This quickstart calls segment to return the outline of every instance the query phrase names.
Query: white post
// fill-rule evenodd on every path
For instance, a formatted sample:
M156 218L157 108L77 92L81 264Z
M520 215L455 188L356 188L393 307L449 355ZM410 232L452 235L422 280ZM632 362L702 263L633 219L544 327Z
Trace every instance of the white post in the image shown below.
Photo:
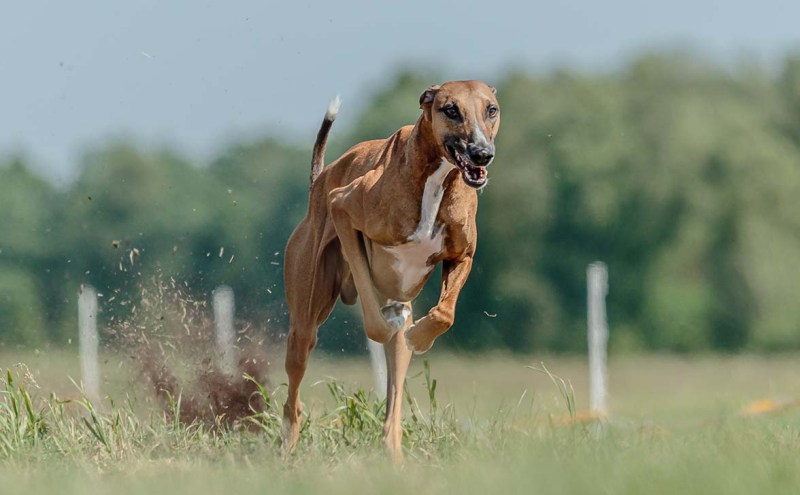
M82 381L85 395L92 401L97 401L100 397L100 376L98 358L99 337L97 331L97 311L98 307L96 290L92 287L87 285L82 285L78 297L79 340Z
M590 400L590 411L598 417L603 418L607 415L608 382L607 377L607 353L608 331L605 299L608 291L608 276L606 264L600 262L594 262L587 267L587 291L588 329Z
M216 288L213 292L213 307L216 337L216 341L220 354L218 364L222 372L229 376L233 376L236 370L236 358L234 346L234 294L231 287L222 285Z
M386 381L387 375L386 362L383 345L368 338L367 337L368 350L369 350L375 384L376 395L382 400L386 398Z

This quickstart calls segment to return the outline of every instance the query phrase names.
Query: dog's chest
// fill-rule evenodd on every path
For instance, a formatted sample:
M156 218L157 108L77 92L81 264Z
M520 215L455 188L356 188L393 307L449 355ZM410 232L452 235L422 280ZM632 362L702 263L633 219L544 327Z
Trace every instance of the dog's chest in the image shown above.
M438 169L426 179L420 209L420 220L418 226L405 243L385 248L394 258L393 270L397 276L401 292L407 293L418 288L423 279L430 273L434 267L428 263L431 257L442 252L444 246L445 236L444 226L435 224L444 194L444 181L448 174L455 166L443 159Z

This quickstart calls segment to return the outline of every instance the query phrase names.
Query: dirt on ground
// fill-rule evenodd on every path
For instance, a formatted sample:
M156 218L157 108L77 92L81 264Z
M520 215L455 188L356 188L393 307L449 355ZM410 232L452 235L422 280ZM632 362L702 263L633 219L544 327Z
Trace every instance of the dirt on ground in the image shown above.
M221 361L222 351L216 344L213 315L206 302L194 299L183 286L171 279L167 282L155 278L150 284L140 287L135 300L117 301L112 297L107 305L123 305L127 309L125 317L112 318L112 324L106 330L107 344L126 350L149 390L168 416L177 416L180 421L187 424L198 422L214 426L230 426L242 423L244 418L263 411L265 403L259 391L259 386L269 389L269 361L266 350L266 332L242 321L235 322L235 369L223 371Z

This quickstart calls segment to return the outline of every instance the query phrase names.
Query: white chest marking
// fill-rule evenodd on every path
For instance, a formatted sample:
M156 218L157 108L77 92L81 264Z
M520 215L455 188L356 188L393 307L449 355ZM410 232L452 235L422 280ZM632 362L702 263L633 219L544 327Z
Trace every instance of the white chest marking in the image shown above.
M427 262L431 255L441 252L444 240L444 234L442 226L434 231L436 220L443 196L444 190L443 182L447 175L456 166L443 159L436 171L427 178L424 188L422 197L420 221L414 233L408 238L406 243L387 249L397 258L393 268L400 276L401 290L405 292L412 290L432 269Z

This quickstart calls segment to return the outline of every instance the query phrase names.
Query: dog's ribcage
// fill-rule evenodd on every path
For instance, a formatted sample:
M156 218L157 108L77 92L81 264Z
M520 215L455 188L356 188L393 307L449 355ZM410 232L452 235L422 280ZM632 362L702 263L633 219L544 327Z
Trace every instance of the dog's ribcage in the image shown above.
M418 285L421 280L428 275L433 267L428 265L428 261L431 256L442 251L444 240L444 231L443 226L436 226L436 220L443 196L444 190L444 181L448 173L456 166L443 159L436 171L427 178L423 191L420 220L416 229L404 244L387 248L396 258L393 268L400 277L400 287L403 292L408 292Z

